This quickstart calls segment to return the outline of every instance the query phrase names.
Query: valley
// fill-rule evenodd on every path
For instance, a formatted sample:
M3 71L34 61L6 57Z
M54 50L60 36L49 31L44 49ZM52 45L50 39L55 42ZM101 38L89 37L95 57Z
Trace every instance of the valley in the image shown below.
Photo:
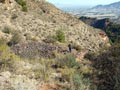
M80 7L76 7L76 9L72 9L75 7L72 7L67 9L64 7L65 8L60 8L63 10L67 12L77 16L78 17L84 16L87 17L95 18L100 19L109 18L116 23L120 23L120 8L119 10L120 6L119 8L120 2L116 2L111 4L105 5L100 5L88 7L87 6L85 7L84 8L79 6ZM119 6L116 6L117 5Z

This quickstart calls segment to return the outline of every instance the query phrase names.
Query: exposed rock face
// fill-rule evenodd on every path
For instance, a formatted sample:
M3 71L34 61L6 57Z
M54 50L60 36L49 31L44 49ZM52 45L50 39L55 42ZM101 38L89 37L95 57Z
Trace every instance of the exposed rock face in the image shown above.
M60 29L64 31L66 36L66 41L72 41L76 43L82 47L83 48L85 48L89 50L95 51L102 47L100 47L100 43L101 44L105 45L106 41L104 41L102 37L98 34L102 31L89 26L80 21L76 18L75 17L65 13L55 7L47 2L36 0L37 1L31 0L27 0L27 2L28 12L25 12L21 11L20 7L18 4L14 4L10 7L17 7L15 8L11 8L8 10L4 10L3 5L4 4L1 4L0 9L0 29L2 29L6 26L7 26L21 33L21 35L30 34L32 37L37 38L38 41L41 41L47 37L47 36L55 34L56 31Z

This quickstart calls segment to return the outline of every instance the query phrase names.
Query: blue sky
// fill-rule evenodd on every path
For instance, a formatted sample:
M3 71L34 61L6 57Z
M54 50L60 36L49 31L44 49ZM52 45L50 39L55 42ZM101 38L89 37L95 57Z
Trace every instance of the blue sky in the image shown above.
M100 4L104 4L102 5L106 4L110 4L111 3L120 1L120 0L46 0L56 5L75 5L73 6L77 5L78 7L78 5L83 6L94 6Z

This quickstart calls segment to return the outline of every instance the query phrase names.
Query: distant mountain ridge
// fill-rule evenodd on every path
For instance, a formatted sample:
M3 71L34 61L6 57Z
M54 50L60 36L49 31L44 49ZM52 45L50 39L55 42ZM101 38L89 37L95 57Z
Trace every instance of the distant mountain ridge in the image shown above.
M92 8L93 9L120 9L120 1L118 2L113 3L106 5L98 5Z

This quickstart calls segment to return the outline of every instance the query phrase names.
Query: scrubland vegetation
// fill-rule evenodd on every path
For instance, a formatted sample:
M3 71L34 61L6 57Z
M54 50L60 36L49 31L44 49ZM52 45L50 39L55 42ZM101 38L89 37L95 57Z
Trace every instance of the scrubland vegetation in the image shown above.
M0 8L4 12L0 16L0 18L3 18L1 22L0 31L0 89L3 90L120 90L120 50L119 37L115 36L113 40L117 41L114 46L112 43L108 48L107 46L109 40L104 41L102 37L99 34L102 30L97 30L85 24L72 16L61 11L50 4L46 2L42 2L38 0L34 2L34 1L27 2L23 0L16 0L18 7L13 9L12 7L5 10L2 8ZM71 44L72 51L71 53L67 44ZM115 26L111 26L111 28L120 28ZM60 29L61 26L65 27L65 29ZM103 44L103 47L100 47L100 44ZM6 6L2 2L1 5ZM27 12L28 8L31 11ZM32 5L29 7L26 5ZM109 35L112 35L111 31ZM13 14L8 14L11 12ZM20 10L22 7L22 11Z
M71 54L67 54L65 55L59 56L53 59L48 59L44 58L38 59L33 59L35 60L30 59L30 60L26 58L26 59L23 58L16 55L11 51L9 46L7 46L5 42L1 38L0 45L0 60L1 68L1 72L6 71L11 71L11 73L17 73L19 69L22 69L23 71L21 74L25 71L24 70L22 67L16 66L18 62L19 65L21 61L35 65L38 64L38 65L37 69L33 69L33 68L29 71L28 69L27 73L23 73L26 75L29 74L34 73L35 76L33 77L36 79L41 79L46 82L50 82L51 78L53 83L54 82L58 85L59 85L61 89L59 90L67 90L65 89L74 90L79 90L84 89L89 90L91 84L89 78L84 78L84 76L81 72L80 74L79 68L83 67L85 66L81 66L81 64L77 62L75 56ZM57 75L58 71L61 75L59 76L55 76L51 74L56 73Z
M0 58L1 72L6 71L10 71L13 73L17 73L20 68L24 69L21 67L16 66L16 63L20 64L21 61L34 65L38 65L36 69L31 68L33 69L27 71L27 73L24 72L25 75L29 74L34 73L34 79L41 79L42 81L49 82L54 82L59 86L59 90L107 90L108 87L109 89L110 90L119 90L119 83L120 85L119 78L120 78L119 75L120 67L119 63L120 59L119 54L120 56L120 45L118 44L115 45L111 47L105 51L95 55L95 53L89 53L85 55L85 61L88 61L92 63L93 64L84 64L80 62L76 62L76 57L74 54L68 53L64 55L59 54L55 57L51 59L49 58L29 59L20 57L10 50L10 47L6 44L5 40L1 39L0 42ZM57 76L54 76L54 74L57 74ZM23 73L22 71L21 74Z
M60 52L56 52L54 46L49 46L49 43L51 43L54 45L58 45L57 44L53 44L57 41L61 43L65 43L65 36L63 32L61 31L57 31L55 35L49 38L45 39L49 41L45 42L46 43L48 43L46 47L44 43L43 45L45 46L44 48L41 44L37 44L36 40L35 43L32 42L27 45L26 44L27 48L23 53L22 51L25 47L17 47L13 50L11 49L17 45L21 45L19 44L24 42L20 34L12 31L9 27L5 27L2 32L7 34L11 34L12 36L9 42L3 39L0 39L0 71L2 72L6 71L10 71L11 73L15 74L19 72L19 74L30 75L30 78L33 72L34 74L34 79L38 80L39 79L40 79L45 82L53 82L57 85L59 86L59 90L107 90L109 87L109 90L119 90L119 83L120 85L119 78L119 73L120 69L119 65L120 57L119 58L120 52L120 44L118 43L113 45L109 48L104 49L97 53L89 52L84 56L83 61L84 62L77 62L76 59L76 55L77 54L65 52L67 53ZM31 65L31 69L26 71L26 70L18 65L19 63L20 65L22 61L23 62L29 65L30 64ZM72 48L78 52L81 52L81 47L75 44L74 43ZM37 48L41 48L41 46L47 51L44 52L40 50ZM24 71L23 72L19 71L19 69ZM21 48L21 51L16 51L20 49ZM50 51L48 50L53 50L54 51ZM43 53L41 55L40 51L41 52ZM86 62L90 62L91 63L86 63ZM22 54L19 53L21 52ZM35 67L37 68L32 68Z

